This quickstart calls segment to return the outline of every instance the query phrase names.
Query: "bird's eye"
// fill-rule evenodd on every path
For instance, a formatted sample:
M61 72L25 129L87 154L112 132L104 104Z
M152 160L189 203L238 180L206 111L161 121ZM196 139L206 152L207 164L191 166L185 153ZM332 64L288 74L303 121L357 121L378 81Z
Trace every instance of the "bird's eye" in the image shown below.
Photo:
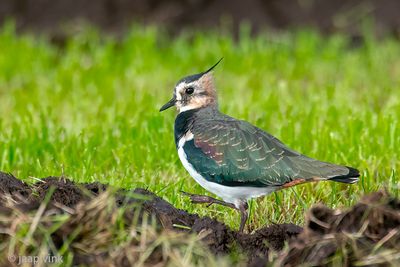
M194 88L192 87L188 87L185 89L185 93L189 95L193 94L194 90Z

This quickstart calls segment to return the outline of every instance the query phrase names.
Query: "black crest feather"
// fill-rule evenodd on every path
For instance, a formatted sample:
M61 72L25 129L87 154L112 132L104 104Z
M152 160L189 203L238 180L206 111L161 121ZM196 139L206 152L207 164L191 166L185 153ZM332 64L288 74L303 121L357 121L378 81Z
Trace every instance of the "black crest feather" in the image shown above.
M204 75L210 72L211 71L222 61L223 57L219 59L217 63L216 63L206 71L202 72L198 74L191 75L183 78L176 84L183 82L189 83L195 81L199 79Z
M218 61L217 63L216 63L206 71L202 73L205 74L213 70L223 59L223 57L221 57Z

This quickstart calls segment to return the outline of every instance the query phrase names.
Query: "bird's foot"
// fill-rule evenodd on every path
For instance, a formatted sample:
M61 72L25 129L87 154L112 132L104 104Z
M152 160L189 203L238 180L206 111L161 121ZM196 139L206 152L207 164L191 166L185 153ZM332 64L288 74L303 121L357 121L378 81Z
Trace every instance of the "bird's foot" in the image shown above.
M213 204L218 204L229 207L233 208L237 208L233 205L235 204L230 203L220 200L214 198L209 196L193 194L182 191L181 192L181 193L188 196L191 200L191 202L196 204L203 203L208 204L207 207L211 206Z

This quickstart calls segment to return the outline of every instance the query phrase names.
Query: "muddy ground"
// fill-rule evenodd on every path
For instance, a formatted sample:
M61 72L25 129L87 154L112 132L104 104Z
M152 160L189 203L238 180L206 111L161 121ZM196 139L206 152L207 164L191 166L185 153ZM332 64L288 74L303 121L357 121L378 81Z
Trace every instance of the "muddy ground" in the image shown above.
M293 224L279 224L266 226L252 233L241 234L212 218L199 216L176 208L169 203L148 190L139 188L130 191L118 190L113 192L116 207L132 204L134 208L123 211L128 223L137 213L140 221L144 214L154 216L161 231L168 228L172 232L188 232L202 235L202 241L215 255L226 255L234 250L242 252L248 259L247 266L265 266L272 258L268 253L281 251L279 258L273 257L277 265L294 266L306 262L312 265L324 265L334 262L349 265L355 264L364 265L380 265L389 262L400 262L400 201L384 192L377 192L365 197L352 208L345 210L332 210L322 205L315 205L306 215L306 223L303 228ZM36 212L47 195L51 197L46 209L53 209L57 213L71 213L71 219L52 233L51 237L55 246L61 248L65 241L81 223L90 228L98 223L100 210L85 213L85 217L79 213L79 209L89 209L90 203L101 197L108 187L100 183L76 184L66 178L54 177L45 178L33 185L29 185L19 180L12 175L0 172L0 217L12 215L16 210L25 213ZM106 252L99 254L90 254L90 249L74 252L73 264L96 264L110 260L118 266L129 266L129 260L119 255L118 262ZM158 254L149 257L151 265L163 260ZM75 238L85 245L86 235L82 234ZM3 233L0 237L0 243L8 242L7 235ZM0 219L0 225L4 228L6 224ZM127 254L131 253L127 246Z

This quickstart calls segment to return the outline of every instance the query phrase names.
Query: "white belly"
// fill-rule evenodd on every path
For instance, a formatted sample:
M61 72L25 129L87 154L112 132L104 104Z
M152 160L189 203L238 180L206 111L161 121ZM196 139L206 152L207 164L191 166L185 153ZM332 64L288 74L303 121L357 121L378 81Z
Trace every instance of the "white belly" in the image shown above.
M190 136L182 137L178 144L178 154L180 159L182 163L185 168L189 173L202 187L216 195L220 197L225 201L236 205L240 200L246 200L257 197L269 194L275 191L277 189L274 187L245 187L239 186L233 187L221 185L213 182L208 181L194 169L192 165L188 162L187 157L183 149L183 146L186 141L193 139L193 135L188 135Z

